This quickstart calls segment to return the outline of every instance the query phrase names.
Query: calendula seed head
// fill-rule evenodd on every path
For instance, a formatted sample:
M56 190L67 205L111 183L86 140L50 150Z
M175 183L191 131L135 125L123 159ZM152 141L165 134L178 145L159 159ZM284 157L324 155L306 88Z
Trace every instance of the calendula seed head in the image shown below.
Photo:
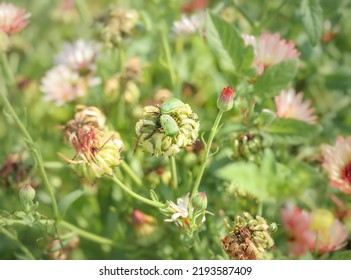
M81 177L85 178L89 181L93 181L98 178L102 177L104 175L113 175L113 169L121 163L121 158L120 153L123 146L117 137L119 137L117 133L110 134L106 133L107 134L96 143L97 147L94 145L91 150L89 154L79 154L77 155L80 159L69 161L74 169Z
M87 107L79 104L76 108L74 119L70 120L65 126L65 135L71 145L75 148L76 154L72 160L65 158L71 165L79 175L85 178L89 181L92 181L105 175L112 175L114 167L118 166L121 162L121 158L120 153L124 146L119 134L113 131L109 131L105 125L106 119L105 115L96 107Z
M138 144L146 151L156 156L173 156L180 152L181 149L191 145L195 142L198 136L199 128L199 123L198 116L194 113L189 105L174 99L168 103L164 103L158 106L146 106L143 110L143 118L138 121L135 128L138 139Z
M266 250L271 248L274 244L274 242L270 235L270 227L267 223L265 219L260 216L256 216L254 219L249 213L245 212L242 217L240 216L236 216L234 226L232 231L227 235L221 239L222 246L224 250L230 257L234 259L245 260L254 260L263 258L263 254Z
M139 15L137 11L133 10L129 10L122 8L113 7L108 10L98 20L95 24L96 30L101 40L109 47L117 47L127 38L133 34L139 21Z

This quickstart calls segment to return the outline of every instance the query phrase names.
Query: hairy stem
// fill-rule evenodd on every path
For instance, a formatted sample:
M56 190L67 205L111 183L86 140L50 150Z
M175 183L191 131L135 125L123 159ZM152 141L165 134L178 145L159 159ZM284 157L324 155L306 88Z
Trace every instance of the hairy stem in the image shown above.
M177 190L178 186L177 171L175 158L174 156L170 156L169 159L170 166L172 179L172 186L173 190Z
M3 67L7 81L6 81L8 85L14 85L15 83L15 78L11 70L6 53L5 52L1 52L1 59Z
M112 175L111 178L120 188L138 200L143 202L149 205L153 206L157 208L163 208L165 205L162 203L151 200L144 197L136 193L120 181L115 175Z
M54 213L55 219L57 219L59 215L57 204L54 194L53 188L49 181L44 167L44 163L39 149L35 143L24 125L20 119L9 101L7 97L7 90L4 84L0 89L0 98L6 110L13 119L22 134L27 145L28 149L32 154L34 158L40 172L43 180L51 199ZM1 86L4 83L0 83ZM10 69L7 70L10 71Z
M142 181L135 173L129 165L124 161L123 161L121 165L121 167L129 176L134 182L137 186L142 186Z
M107 245L114 245L114 241L110 239L94 234L80 228L65 221L61 220L59 224L59 225L76 233L80 236L87 239L100 244Z
M206 144L206 151L202 161L199 174L198 174L194 185L193 188L191 196L194 196L198 191L203 174L206 167L207 161L209 157L212 143L215 136L217 132L218 127L223 114L223 111L220 110L217 116L214 124L211 130L211 132L208 140Z

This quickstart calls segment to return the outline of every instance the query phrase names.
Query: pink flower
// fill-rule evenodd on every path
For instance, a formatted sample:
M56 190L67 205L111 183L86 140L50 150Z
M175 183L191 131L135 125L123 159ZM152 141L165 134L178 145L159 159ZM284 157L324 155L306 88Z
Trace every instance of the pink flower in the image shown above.
M269 67L273 65L281 62L285 60L290 59L298 58L301 54L296 50L294 42L290 41L286 41L285 39L280 40L280 34L278 33L273 34L267 33L262 33L258 39L253 36L244 34L242 36L247 46L250 45L254 48L255 57L254 61L254 65L257 69L259 76L264 72L265 68Z
M41 85L40 89L45 95L45 99L47 100L56 102L57 105L61 105L65 103L76 99L83 96L87 94L87 86L83 79L80 78L78 74L66 66L62 65L59 65L48 71L41 81Z
M9 4L4 2L0 4L0 28L2 31L8 35L18 32L25 28L28 24L29 23L28 21L31 15L31 14L20 8L19 8L12 4Z
M310 107L311 101L309 100L303 101L303 92L296 94L294 89L289 89L286 91L281 91L280 95L275 97L276 112L277 118L291 118L301 120L311 124L315 124L317 118L314 114L316 109Z
M309 212L301 209L290 203L289 202L282 211L282 217L283 223L288 233L290 253L294 256L302 255L308 252L315 253L320 255L343 248L347 243L348 235L347 231L341 222L337 219L334 216L329 210L323 209L317 209L312 212Z
M344 138L338 135L335 146L325 145L322 146L323 160L323 167L329 175L329 179L332 186L347 194L351 194L351 136Z
M311 222L311 217L310 213L297 207L293 203L288 203L282 211L282 217L283 223L290 237L289 245L290 249L290 253L295 256L302 255L309 251L311 251L314 245L315 236L314 233L309 230L309 226Z
M54 60L57 65L65 65L69 67L73 70L75 70L83 74L87 72L95 71L95 67L94 63L96 59L98 50L99 49L98 45L93 42L89 41L85 41L80 39L72 43L65 43L62 52L57 55Z

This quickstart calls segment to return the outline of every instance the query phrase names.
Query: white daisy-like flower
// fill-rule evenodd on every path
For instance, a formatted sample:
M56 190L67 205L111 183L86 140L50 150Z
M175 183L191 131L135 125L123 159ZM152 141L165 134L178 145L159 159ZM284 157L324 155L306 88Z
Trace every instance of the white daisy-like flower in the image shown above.
M77 71L82 74L91 72L95 71L95 67L94 63L97 57L99 46L95 43L91 41L87 41L80 39L72 43L64 43L63 51L55 56L54 60L57 65L65 65L73 70Z
M279 63L285 60L290 59L299 58L300 54L297 50L293 41L287 41L284 39L280 39L280 33L269 34L271 33L262 33L257 39L253 36L244 34L242 36L246 45L250 45L253 47L255 55L254 63L253 63L257 70L259 75L263 73L266 68Z
M165 222L177 222L179 225L184 226L189 226L189 214L188 209L190 198L190 194L188 193L183 200L183 198L178 198L177 200L177 204L176 204L172 201L169 202L169 206L174 212L171 217L170 219L165 219Z
M318 116L314 115L316 109L310 108L311 100L303 101L303 92L296 94L295 90L291 88L291 89L281 91L280 95L275 97L274 99L276 107L276 116L279 118L291 118L300 120L311 124L315 124Z
M173 23L172 31L178 36L189 36L194 34L198 32L203 23L205 17L201 14L194 14L190 16L184 15L183 13L180 20Z
M323 167L329 175L329 179L332 186L347 194L351 194L351 135L344 138L338 135L335 146L327 145L322 146L323 163Z
M8 35L18 32L25 28L28 25L31 14L26 12L24 9L19 8L12 4L4 2L0 4L0 29L5 33Z
M87 94L87 85L85 81L81 79L78 73L73 71L68 67L64 65L60 65L50 69L42 79L40 89L45 95L45 99L49 101L54 101L57 105L61 105L65 103L76 99L83 96Z

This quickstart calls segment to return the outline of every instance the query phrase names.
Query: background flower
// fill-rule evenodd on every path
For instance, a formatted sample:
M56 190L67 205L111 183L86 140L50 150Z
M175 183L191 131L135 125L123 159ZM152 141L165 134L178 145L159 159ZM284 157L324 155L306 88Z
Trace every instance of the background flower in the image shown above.
M303 92L296 94L294 89L290 89L281 91L280 95L275 97L274 99L276 107L276 113L277 117L282 118L291 118L301 120L311 124L315 124L317 119L316 115L314 115L316 109L310 108L311 100L303 101Z
M329 176L330 183L336 188L345 193L351 194L351 135L344 138L342 136L338 136L336 140L335 146L327 145L322 145L323 167L327 172Z
M254 61L254 65L257 69L259 75L261 75L267 67L277 64L285 60L299 58L300 54L295 47L295 43L292 41L287 41L284 39L280 39L280 34L278 33L271 34L271 33L264 32L257 38L251 35L242 35L246 45L251 45L254 49L255 57Z
M26 27L28 25L31 14L20 8L10 3L8 3L2 2L4 3L0 3L0 28L1 30L9 35L20 31Z
M65 65L76 71L83 74L88 72L95 71L96 67L94 63L96 59L99 48L97 44L91 41L81 40L83 39L79 39L73 43L64 43L63 50L62 52L55 56L54 60L57 65Z

